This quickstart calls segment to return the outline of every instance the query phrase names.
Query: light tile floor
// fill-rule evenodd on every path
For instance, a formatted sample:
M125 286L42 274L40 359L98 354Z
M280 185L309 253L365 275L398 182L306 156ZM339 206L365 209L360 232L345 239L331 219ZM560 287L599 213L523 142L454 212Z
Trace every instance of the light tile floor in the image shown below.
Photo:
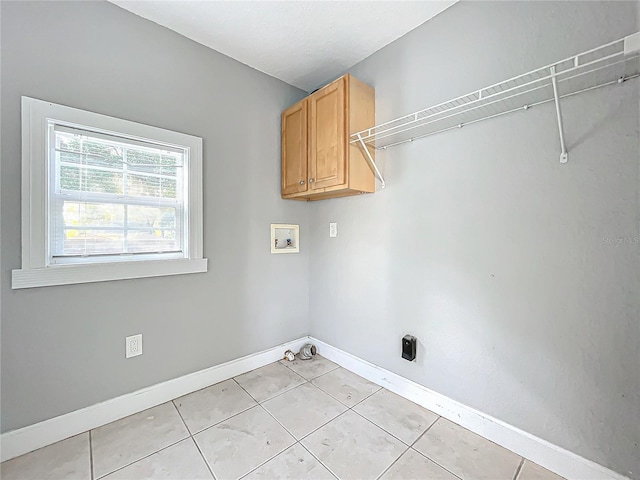
M561 480L559 476L443 418L356 375L317 355L310 361L277 362L36 451L0 464L0 475L3 480L76 479L80 480L153 479L195 480L204 479L337 479L345 480L374 479L389 480L406 479L455 480L459 479L522 480Z

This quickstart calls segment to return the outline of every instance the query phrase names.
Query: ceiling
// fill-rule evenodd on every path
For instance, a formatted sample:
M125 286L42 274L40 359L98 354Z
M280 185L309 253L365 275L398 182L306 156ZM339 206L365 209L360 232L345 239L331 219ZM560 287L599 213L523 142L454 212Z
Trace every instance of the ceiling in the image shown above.
M305 90L310 91L332 79L381 48L415 28L452 5L457 0L425 1L223 1L110 0L116 4L133 13L157 23L265 73Z

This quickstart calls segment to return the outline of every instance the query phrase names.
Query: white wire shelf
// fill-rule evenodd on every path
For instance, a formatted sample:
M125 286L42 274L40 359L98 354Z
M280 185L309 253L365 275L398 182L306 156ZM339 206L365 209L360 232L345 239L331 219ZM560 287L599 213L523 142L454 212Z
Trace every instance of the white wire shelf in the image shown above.
M528 109L549 102L555 102L561 147L561 162L567 162L567 152L565 147L560 104L560 99L606 86L620 83L640 76L640 32L634 34L554 63L439 104L375 126L351 135L350 143L360 143L365 152L370 155L366 146L384 149L453 129L524 109ZM370 156L370 162L384 187L384 181Z

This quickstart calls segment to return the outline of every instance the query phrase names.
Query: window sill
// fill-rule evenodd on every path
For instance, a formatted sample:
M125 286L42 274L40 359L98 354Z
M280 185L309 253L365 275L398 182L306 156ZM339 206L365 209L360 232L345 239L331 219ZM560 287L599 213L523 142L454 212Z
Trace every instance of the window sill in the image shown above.
M187 259L108 263L85 265L63 265L44 268L26 269L12 270L12 289L17 289L108 281L196 273L207 272L207 258L203 259Z

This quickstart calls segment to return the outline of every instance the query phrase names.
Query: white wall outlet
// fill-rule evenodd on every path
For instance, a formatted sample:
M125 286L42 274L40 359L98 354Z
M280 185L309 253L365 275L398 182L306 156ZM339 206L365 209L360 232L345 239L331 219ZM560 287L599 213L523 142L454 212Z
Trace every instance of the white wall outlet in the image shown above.
M337 223L333 222L332 221L329 225L329 236L332 238L337 237Z
M135 356L142 355L142 334L138 334L132 336L126 337L126 358L134 357Z

